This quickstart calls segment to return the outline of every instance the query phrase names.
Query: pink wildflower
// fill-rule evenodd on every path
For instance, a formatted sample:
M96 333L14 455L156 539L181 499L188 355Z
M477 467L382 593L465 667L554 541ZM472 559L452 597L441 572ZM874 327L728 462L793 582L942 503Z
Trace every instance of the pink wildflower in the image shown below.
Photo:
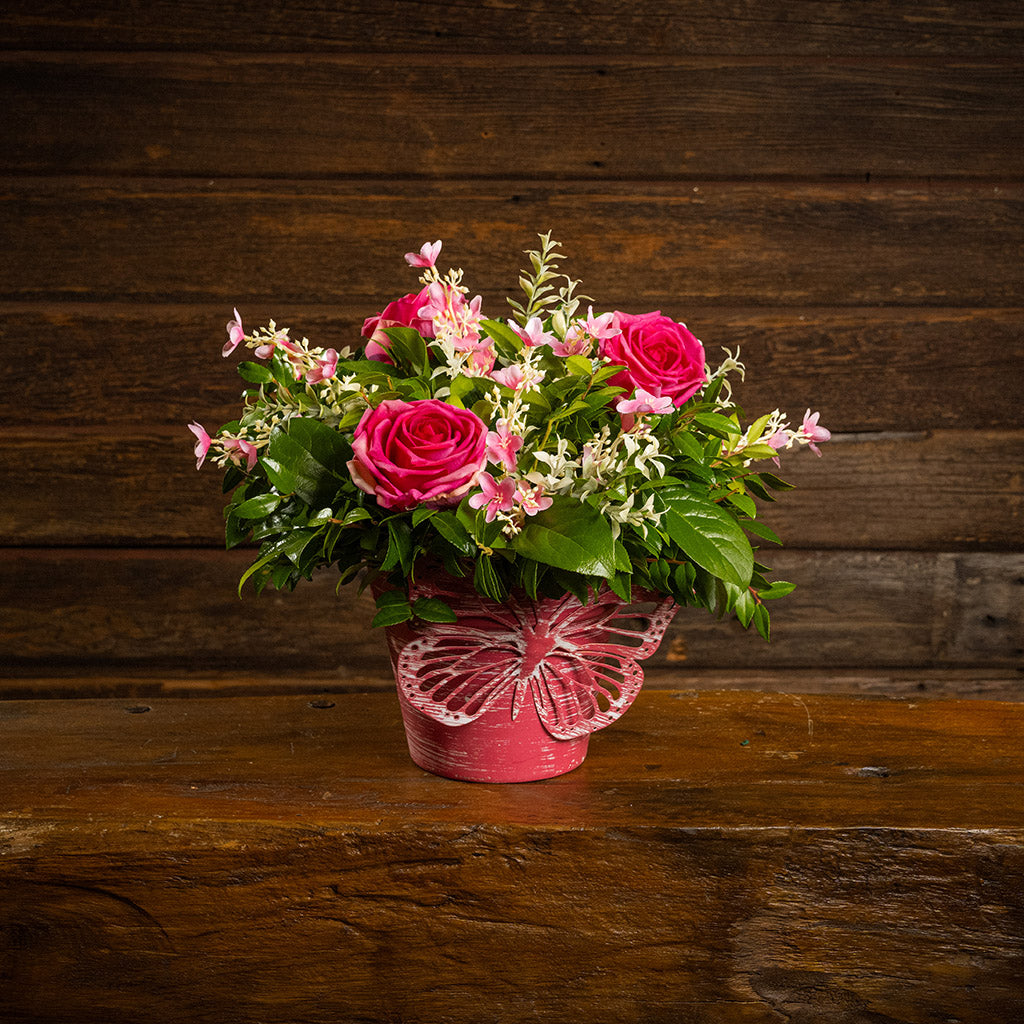
M226 327L229 339L223 346L222 353L223 357L228 357L245 338L244 330L237 308L233 310L235 319L227 324Z
M771 448L776 451L786 447L790 442L790 435L788 431L780 429L769 438L766 443ZM775 456L772 461L779 467L781 464L779 457Z
M442 246L441 240L438 240L433 243L424 243L418 254L412 252L406 253L404 258L409 265L415 267L427 268L434 267Z
M494 365L496 356L493 346L488 338L483 340L487 343L478 345L473 348L464 368L468 376L482 377L489 376Z
M801 435L806 439L809 448L820 457L821 453L814 442L827 442L831 437L830 431L823 427L818 426L819 412L812 413L808 407L800 431Z
M554 354L562 358L574 355L589 355L593 345L593 340L580 324L573 324L566 332L565 341L553 340L551 346Z
M672 411L675 406L670 396L660 396L660 388L654 388L656 393L652 394L637 386L631 399L623 397L616 405L616 409L622 416L622 429L628 432L633 429L637 416L653 414L664 414Z
M478 295L468 303L459 290L435 281L425 289L426 300L416 314L432 322L435 337L449 339L457 351L465 352L490 347L492 343L490 339L482 338L478 328L482 318L481 312L482 298Z
M308 373L306 379L308 383L313 384L321 382L335 376L339 357L337 351L332 348L325 351L323 358L318 358L314 366Z
M526 514L532 516L550 507L552 503L552 498L543 494L543 485L531 487L523 482L519 482L516 492L515 499Z
M498 383L516 392L522 388L526 379L523 368L520 364L513 364L503 369L490 372L490 377Z
M607 312L595 318L593 312L593 307L589 305L587 319L584 325L587 333L596 340L603 340L614 337L622 333L616 321L615 312Z
M193 432L196 438L196 442L194 452L197 458L196 468L200 470L211 444L211 438L205 430L199 423L195 421L188 425L188 429Z
M516 489L515 483L511 478L507 478L498 483L490 473L482 472L477 476L477 482L482 489L480 493L470 496L468 504L475 509L486 507L485 522L491 522L499 511L508 512L513 508Z
M501 465L507 473L514 473L517 467L516 454L524 443L522 437L510 432L508 424L505 420L499 420L494 431L489 431L486 436L486 451L488 460L496 465Z
M539 317L531 317L525 327L521 327L513 321L508 321L509 327L523 340L527 347L531 348L546 344L551 345L555 343L556 339L554 335L544 331L542 322Z
M257 461L257 449L252 443L241 438L233 438L227 437L222 439L224 451L236 465L241 465L242 461L246 461L246 470L251 472Z

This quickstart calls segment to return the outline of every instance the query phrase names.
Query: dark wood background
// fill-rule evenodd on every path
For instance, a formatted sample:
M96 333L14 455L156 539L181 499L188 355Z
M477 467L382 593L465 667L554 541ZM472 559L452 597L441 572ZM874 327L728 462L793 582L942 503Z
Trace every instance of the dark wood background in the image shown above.
M537 231L552 230L600 308L661 309L688 323L710 348L741 346L750 377L740 396L749 411L818 409L835 436L822 460L805 451L785 465L798 490L766 516L788 542L768 559L799 590L774 608L774 643L696 613L682 613L648 672L652 684L1024 697L1024 422L1024 176L1024 13L1018 3L770 0L496 2L90 3L9 0L0 16L1 321L5 403L0 511L0 696L82 695L382 688L388 685L382 638L369 630L369 602L325 576L293 594L235 597L246 554L222 551L219 476L194 470L188 420L214 426L232 416L240 383L219 353L233 305L251 326L272 318L327 345L355 341L362 319L415 284L401 254L437 237L496 314Z

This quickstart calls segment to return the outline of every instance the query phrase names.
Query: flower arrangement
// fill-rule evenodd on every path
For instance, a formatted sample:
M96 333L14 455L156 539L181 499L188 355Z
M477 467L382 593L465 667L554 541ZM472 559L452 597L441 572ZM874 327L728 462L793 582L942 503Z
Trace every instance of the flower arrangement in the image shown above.
M393 625L412 619L451 623L455 613L441 597L416 597L416 575L430 572L467 580L482 596L501 603L516 591L530 598L575 595L583 603L606 586L623 601L651 592L722 615L731 613L769 639L768 601L791 592L791 583L769 581L750 541L779 543L773 531L758 520L755 499L767 501L790 486L759 464L779 464L780 451L826 441L830 434L809 411L795 428L778 409L742 426L729 375L745 376L736 351L712 369L701 342L683 325L660 313L594 312L591 298L577 293L579 283L560 272L561 248L546 233L519 278L523 298L509 299L511 318L487 319L479 296L470 300L461 270L438 271L439 240L404 258L421 272L420 287L364 321L362 352L318 348L273 323L247 334L237 310L227 329L226 357L243 344L262 362L243 361L237 369L247 385L241 417L212 436L193 422L197 468L209 457L225 470L227 546L258 543L258 555L238 583L290 589L322 567L337 566L340 585L357 577L379 584L374 625Z

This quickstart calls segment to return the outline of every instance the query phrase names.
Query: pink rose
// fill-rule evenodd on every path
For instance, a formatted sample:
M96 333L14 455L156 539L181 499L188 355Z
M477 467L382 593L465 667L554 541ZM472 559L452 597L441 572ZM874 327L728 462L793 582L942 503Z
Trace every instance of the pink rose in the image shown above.
M701 343L687 328L656 311L639 315L615 312L615 322L622 333L601 339L600 353L612 362L627 367L608 381L611 385L625 388L627 397L637 387L650 394L670 397L675 408L680 406L696 393L707 381L704 349Z
M437 507L457 504L475 485L486 463L487 425L474 413L434 399L411 401L388 399L364 413L354 433L353 458L347 465L353 481L362 491L374 495L381 507L404 511L422 504Z
M362 335L369 339L365 349L366 358L391 363L388 353L389 340L384 332L387 328L400 327L410 327L415 329L425 338L433 338L434 334L432 320L421 317L418 313L429 300L429 289L424 287L418 294L409 294L388 304L380 314L366 319L363 326Z

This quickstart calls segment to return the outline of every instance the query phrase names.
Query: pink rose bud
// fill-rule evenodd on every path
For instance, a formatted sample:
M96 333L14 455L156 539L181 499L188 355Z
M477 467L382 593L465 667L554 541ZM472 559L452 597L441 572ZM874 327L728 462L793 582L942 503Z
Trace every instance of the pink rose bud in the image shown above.
M367 318L364 322L362 333L368 340L365 350L367 358L388 363L392 362L388 353L389 340L384 330L394 327L410 327L416 330L425 338L434 338L433 321L420 315L420 310L427 301L428 289L424 288L418 294L408 294L388 304L379 315Z

